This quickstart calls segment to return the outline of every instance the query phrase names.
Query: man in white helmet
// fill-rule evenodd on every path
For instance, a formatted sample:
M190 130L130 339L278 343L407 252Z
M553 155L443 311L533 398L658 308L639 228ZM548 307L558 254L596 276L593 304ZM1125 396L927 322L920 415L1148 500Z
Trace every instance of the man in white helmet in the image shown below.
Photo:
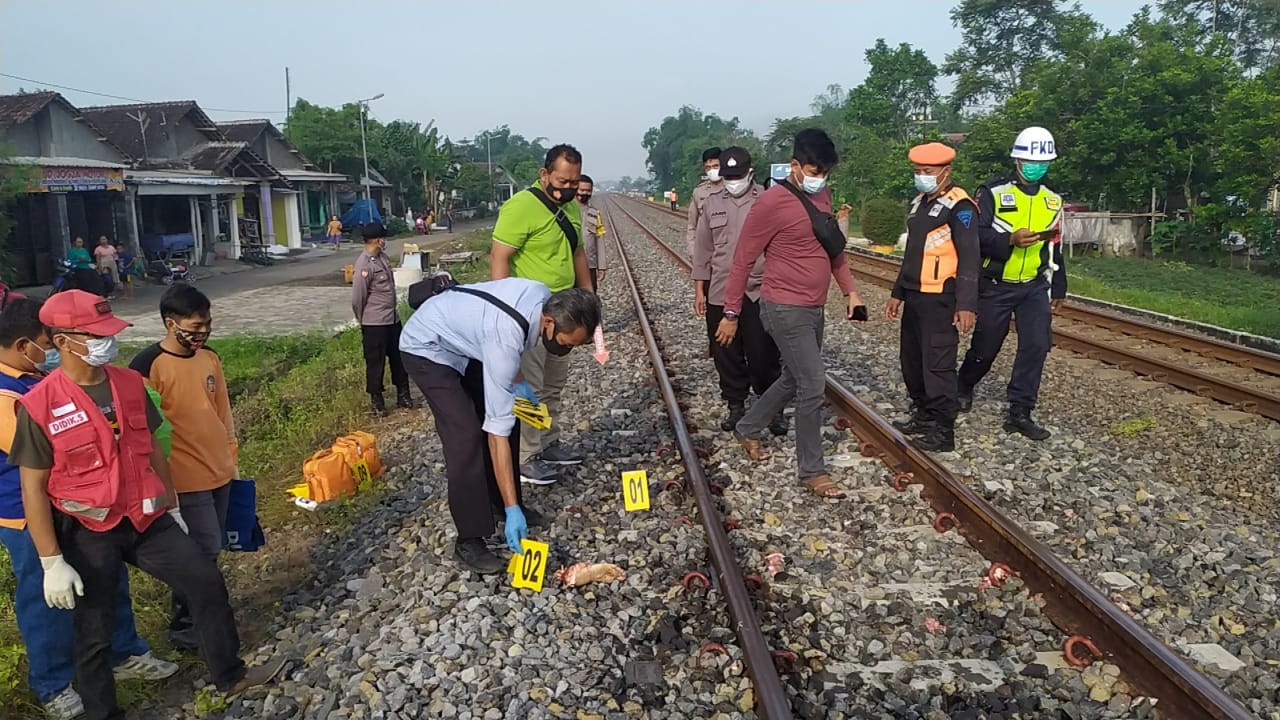
M1012 177L990 182L976 191L979 211L978 227L983 267L978 308L978 318L972 341L959 371L959 409L966 412L972 407L974 387L988 372L1008 333L1011 315L1016 319L1017 353L1007 391L1008 408L1002 429L1039 441L1049 438L1050 432L1030 418L1037 400L1045 359L1051 346L1051 316L1067 293L1067 279L1061 248L1061 223L1062 197L1041 184L1053 160L1057 158L1054 138L1048 130L1035 126L1026 128L1016 137L1011 154L1015 169Z

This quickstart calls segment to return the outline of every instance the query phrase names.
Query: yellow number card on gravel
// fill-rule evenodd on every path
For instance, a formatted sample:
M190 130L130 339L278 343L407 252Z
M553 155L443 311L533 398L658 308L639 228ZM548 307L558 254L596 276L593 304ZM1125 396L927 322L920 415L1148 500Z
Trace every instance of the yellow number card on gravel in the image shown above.
M351 464L352 469L354 473L358 489L363 490L369 489L369 485L372 481L371 474L366 460L359 460Z
M624 506L626 511L648 510L650 507L647 474L645 470L627 471L622 474L622 486L624 498Z
M521 542L523 553L519 555L513 555L508 569L512 574L512 587L520 589L529 589L535 592L540 592L543 585L549 549L549 544L522 538Z

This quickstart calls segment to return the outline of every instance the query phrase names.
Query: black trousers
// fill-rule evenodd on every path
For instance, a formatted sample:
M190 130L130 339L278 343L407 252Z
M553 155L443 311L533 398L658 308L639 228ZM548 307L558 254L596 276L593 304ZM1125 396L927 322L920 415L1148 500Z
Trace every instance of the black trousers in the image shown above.
M116 688L112 666L112 635L115 625L115 606L122 562L127 562L162 581L189 600L201 654L218 689L227 690L245 675L245 666L239 655L238 635L224 580L219 568L167 514L155 520L144 533L138 533L127 518L111 530L96 533L84 527L77 519L54 509L55 532L65 560L79 573L84 585L84 596L79 598L74 612L76 656L75 686L83 700L86 720L121 720L126 716L116 701Z
M716 330L724 314L724 306L708 304L706 315L707 329L713 362L719 377L719 384L722 398L731 404L744 403L752 388L757 396L762 396L781 374L780 353L772 337L765 331L761 319L759 302L744 298L739 319L738 333L728 347L719 344L715 339Z
M402 326L398 321L392 325L361 325L363 353L366 366L366 389L369 394L383 394L384 364L389 363L393 385L399 390L408 390L409 382L399 349L399 343Z
M598 272L597 268L589 268L589 275L592 289L593 293L598 292L597 288L598 286Z
M432 413L445 458L449 506L460 539L489 537L495 530L494 512L503 510L504 504L497 483L488 442L488 434L481 428L485 418L484 405L483 363L472 360L462 376L452 368L409 353L402 353L404 366L424 395ZM523 505L521 484L518 478L520 423L518 419L508 439L513 465L517 502Z
M933 294L907 290L903 302L900 341L900 360L904 381L912 401L926 418L949 426L953 425L957 410L957 376L958 330L954 327L955 297L953 293Z
M1009 406L1029 410L1035 407L1046 358L1052 344L1050 288L1046 281L1038 279L1030 282L1018 284L984 280L980 290L977 322L971 343L959 371L960 387L971 389L988 373L1008 334L1011 316L1016 320L1017 336L1017 351L1007 392Z

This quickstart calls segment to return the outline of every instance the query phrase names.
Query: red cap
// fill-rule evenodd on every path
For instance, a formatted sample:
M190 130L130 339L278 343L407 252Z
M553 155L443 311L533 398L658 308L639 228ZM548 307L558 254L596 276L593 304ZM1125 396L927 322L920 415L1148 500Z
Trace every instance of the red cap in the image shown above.
M909 151L909 160L913 163L928 166L944 166L952 163L956 155L955 150L947 145L935 142L913 146Z
M114 336L132 325L112 315L110 303L106 299L82 290L68 290L53 295L43 303L39 312L39 319L46 326L57 329L73 329L101 337Z

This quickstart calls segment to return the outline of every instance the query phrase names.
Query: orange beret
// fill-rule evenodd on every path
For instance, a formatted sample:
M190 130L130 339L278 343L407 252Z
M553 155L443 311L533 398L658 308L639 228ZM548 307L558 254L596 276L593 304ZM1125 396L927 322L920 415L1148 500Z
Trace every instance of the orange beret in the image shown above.
M912 147L909 151L908 156L910 161L915 164L931 166L943 166L951 164L956 155L954 149L942 143L933 142Z

